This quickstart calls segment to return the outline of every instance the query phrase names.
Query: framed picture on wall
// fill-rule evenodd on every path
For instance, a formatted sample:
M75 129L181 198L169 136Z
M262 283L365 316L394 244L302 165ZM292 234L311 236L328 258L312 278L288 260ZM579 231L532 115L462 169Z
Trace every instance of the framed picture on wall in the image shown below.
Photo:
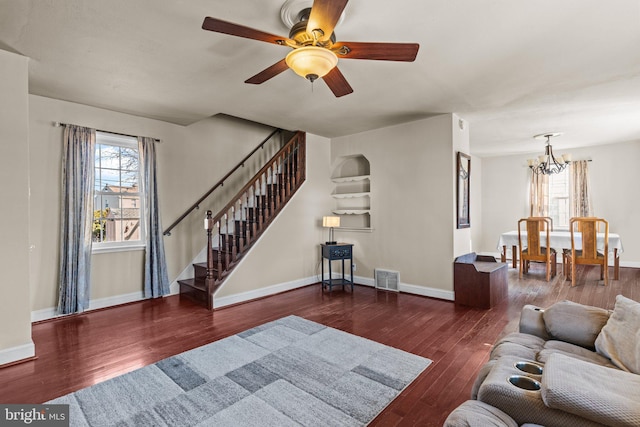
M456 205L457 211L457 227L458 229L470 227L470 172L471 160L470 156L461 152L457 152L457 201Z

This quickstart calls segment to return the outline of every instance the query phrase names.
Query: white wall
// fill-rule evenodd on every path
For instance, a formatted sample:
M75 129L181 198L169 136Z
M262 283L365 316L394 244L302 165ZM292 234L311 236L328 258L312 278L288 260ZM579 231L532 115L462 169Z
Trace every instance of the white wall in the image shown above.
M0 270L2 272L2 295L0 302L0 365L33 356L36 352L31 337L30 301L29 278L33 268L29 263L29 166L28 58L0 50L0 159L0 182L3 188L2 195L3 203L0 216Z
M30 277L31 309L36 312L35 319L50 317L57 303L59 244L61 161L63 128L51 126L54 121L76 124L116 132L154 137L162 140L157 149L160 208L163 225L167 226L271 132L272 128L224 116L209 118L187 127L48 98L32 95L29 98L29 129L31 136L30 165L28 178L23 170L11 165L13 172L31 181L32 200L29 223L32 273ZM142 294L144 250L95 254L92 259L91 307L140 299ZM174 230L171 237L164 238L170 281L176 276L204 246L206 239L201 222L207 209L215 204L204 205Z
M640 141L629 142L567 150L575 160L592 159L589 164L591 190L593 202L594 215L608 219L611 231L620 234L625 249L621 257L621 265L640 267L640 200L637 196L640 179L640 169L637 164L640 157ZM528 189L530 174L526 160L535 156L531 154L482 158L482 236L477 246L478 251L497 253L498 236L505 231L516 229L518 219L528 216Z
M471 164L471 175L470 180L471 187L470 202L471 212L470 210L471 224L471 245L472 251L480 252L479 247L483 237L484 223L485 219L483 214L484 212L482 192L483 163L481 158L472 155Z
M469 127L467 122L453 114L451 118L453 153L453 170L455 171L452 190L453 198L453 203L452 212L454 219L453 235L454 241L454 247L453 256L455 257L468 253L472 251L472 231L478 228L479 223L473 222L478 218L474 213L478 208L475 204L476 198L474 192L476 176L480 176L475 171L475 163L472 158L469 174L470 184L469 208L470 218L470 227L466 228L457 229L457 152L461 152L470 156L469 131Z
M373 278L375 267L399 271L402 284L401 290L448 299L453 299L453 273L452 262L456 253L469 248L470 230L455 230L455 170L457 149L468 152L468 136L466 131L454 136L454 132L459 132L457 116L449 114L410 123L333 139L331 152L332 166L336 167L346 156L363 155L370 161L371 187L371 232L360 232L337 230L335 235L339 241L354 243L354 253L358 276Z
M33 137L31 179L34 183L34 201L31 225L33 250L32 257L35 273L30 282L32 294L31 309L35 311L34 319L51 317L57 301L57 285L61 159L62 151L62 128L52 127L53 122L73 123L105 130L159 138L163 141L158 145L159 191L161 216L165 228L270 133L273 128L225 116L212 117L185 127L68 102L31 95L30 126ZM261 239L231 275L216 297L229 297L289 282L297 284L316 281L318 262L318 245L322 240L321 216L330 208L330 144L328 139L307 134L307 181ZM141 298L143 275L144 250L95 254L92 259L91 296L92 308ZM206 235L202 229L202 220L207 209L217 210L222 203L214 201L225 199L232 185L227 184L210 200L172 231L172 235L164 238L170 281L174 280L192 261L206 243Z

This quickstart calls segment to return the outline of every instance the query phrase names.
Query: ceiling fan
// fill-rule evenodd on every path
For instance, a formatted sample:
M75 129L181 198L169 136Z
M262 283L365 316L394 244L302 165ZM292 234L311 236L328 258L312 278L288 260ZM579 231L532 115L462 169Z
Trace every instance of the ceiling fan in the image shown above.
M251 84L261 84L290 68L298 74L312 82L319 78L324 80L336 97L343 96L353 92L353 90L337 66L338 59L362 59L411 62L415 60L419 47L418 43L341 42L337 42L333 31L349 0L314 0L311 8L306 8L298 14L299 22L293 25L287 38L237 24L210 17L205 18L202 28L211 31L285 46L293 49L286 57L245 81Z

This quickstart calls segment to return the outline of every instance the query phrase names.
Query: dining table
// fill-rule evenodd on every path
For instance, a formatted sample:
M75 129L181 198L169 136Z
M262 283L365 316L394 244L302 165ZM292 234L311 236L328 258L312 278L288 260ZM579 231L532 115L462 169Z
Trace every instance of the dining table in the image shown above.
M511 246L512 262L513 268L517 268L517 258L519 241L518 236L518 230L512 230L501 234L498 243L498 249L501 254L501 261L506 263L507 255L507 249ZM560 253L565 249L571 249L571 231L549 231L549 235L550 245L546 241L546 231L540 233L541 246L547 247L548 246ZM623 250L623 246L619 235L615 233L608 233L608 251L613 254L614 264L614 279L618 281L619 275L619 257ZM604 251L604 245L605 233L597 233L597 248ZM582 237L580 232L575 232L574 236L576 248L582 248ZM526 231L521 231L524 246L526 247L527 235Z

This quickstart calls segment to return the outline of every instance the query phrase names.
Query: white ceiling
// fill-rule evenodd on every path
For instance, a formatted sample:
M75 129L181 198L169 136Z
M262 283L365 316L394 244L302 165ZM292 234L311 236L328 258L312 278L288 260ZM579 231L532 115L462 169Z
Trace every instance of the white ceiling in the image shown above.
M283 0L0 0L0 48L30 57L30 93L187 125L219 112L278 127L299 129L331 138L450 112L456 113L470 124L472 154L483 155L542 151L543 143L532 139L535 134L551 131L565 132L554 144L555 150L581 146L640 140L640 0L351 0L346 7L344 20L334 30L339 41L417 42L421 45L415 63L341 59L339 66L355 93L336 99L321 80L312 85L289 70L260 85L247 85L243 81L283 58L290 49L281 46L201 30L204 16L211 16L279 35L289 35L279 16Z

